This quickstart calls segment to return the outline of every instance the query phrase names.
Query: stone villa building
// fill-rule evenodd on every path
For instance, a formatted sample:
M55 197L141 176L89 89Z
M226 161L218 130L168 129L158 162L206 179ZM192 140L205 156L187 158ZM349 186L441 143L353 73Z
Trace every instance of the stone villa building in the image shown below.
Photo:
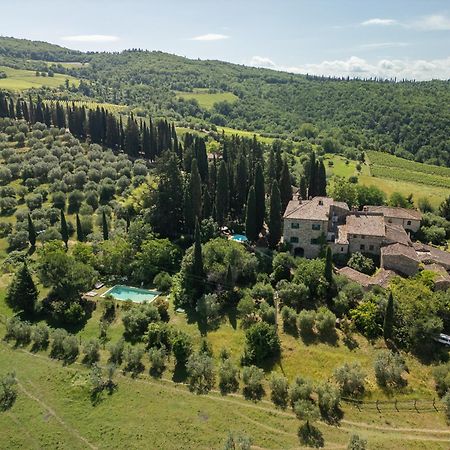
M358 252L379 257L381 268L390 272L410 276L418 272L421 265L426 264L440 276L444 276L442 268L446 274L450 269L450 253L428 246L412 242L409 233L418 231L421 223L421 213L415 210L380 206L365 206L362 211L350 210L347 204L327 197L315 197L309 200L294 199L289 202L283 217L283 241L291 244L294 255L309 258L317 258L323 245L329 245L334 254L346 255ZM366 284L370 286L370 281L366 279ZM349 276L353 273L347 270Z

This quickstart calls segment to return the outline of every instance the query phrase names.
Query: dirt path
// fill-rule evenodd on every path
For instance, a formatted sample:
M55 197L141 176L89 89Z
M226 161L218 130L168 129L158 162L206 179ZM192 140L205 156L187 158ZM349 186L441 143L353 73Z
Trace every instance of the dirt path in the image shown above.
M69 425L50 407L40 399L35 396L29 392L18 379L18 386L21 391L28 397L39 404L43 408L64 428L72 434L81 441L92 450L97 450L97 447L92 444L75 429ZM32 384L30 380L27 381Z

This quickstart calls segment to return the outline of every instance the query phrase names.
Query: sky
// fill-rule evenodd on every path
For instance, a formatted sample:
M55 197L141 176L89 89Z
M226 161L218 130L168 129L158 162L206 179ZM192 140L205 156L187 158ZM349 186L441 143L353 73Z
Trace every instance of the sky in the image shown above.
M129 48L138 48L164 51L191 58L216 59L242 64L300 73L345 76L397 78L424 80L435 78L450 79L450 0L162 0L74 0L70 1L50 0L0 0L2 15L8 19L1 21L0 35L47 41L74 49L98 51L118 51Z

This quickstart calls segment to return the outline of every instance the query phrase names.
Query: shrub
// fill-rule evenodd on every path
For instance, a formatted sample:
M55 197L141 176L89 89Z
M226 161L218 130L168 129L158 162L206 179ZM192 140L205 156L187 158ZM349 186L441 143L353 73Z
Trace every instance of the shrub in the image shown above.
M137 340L141 338L147 330L150 323L160 321L160 316L156 307L152 305L142 304L143 305L135 306L123 314L122 319L125 329L125 334L129 339Z
M144 353L144 351L142 348L138 347L127 346L124 351L124 360L125 364L124 368L124 372L130 372L133 378L137 376L141 372L144 370L144 367L141 360Z
M210 324L218 319L221 306L217 294L206 294L201 297L197 302L196 310L200 317L206 324Z
M334 371L334 377L340 388L342 394L346 396L356 397L362 395L365 389L365 379L366 375L363 371L359 363L345 363L344 365Z
M172 346L173 330L172 326L165 323L157 322L159 323L151 323L148 328L147 332L144 339L147 345L147 348L151 348L154 347L159 348L163 347L168 350L171 350Z
M276 330L276 328L264 322L260 322L250 327L246 332L246 347L245 352L250 358L250 360L255 362L260 363L269 357L272 357L278 355L280 351L280 342Z
M336 317L328 308L322 307L317 311L316 318L316 327L319 334L322 338L326 338L332 336L335 332Z
M164 347L151 347L148 353L150 364L150 375L160 377L165 368L167 355L166 351Z
M436 391L441 398L446 394L446 392L450 390L450 362L439 366L435 368L433 373L435 382Z
M269 305L273 305L274 303L274 291L273 287L269 284L267 284L259 282L254 285L252 289L251 294L254 299L266 301Z
M79 347L78 342L76 337L72 335L67 335L64 339L62 344L63 348L63 360L65 364L69 364L75 361L79 353Z
M203 353L195 353L190 355L187 361L186 367L188 376L189 389L197 394L206 394L213 388L215 381L215 376L213 362L212 358Z
M172 285L172 277L166 272L160 272L154 277L153 282L159 291L164 292L168 292L170 289Z
M123 358L124 347L124 343L123 339L119 339L116 343L111 343L108 347L110 354L108 361L108 362L113 364L117 366L120 366L122 362Z
M65 339L68 335L67 331L63 329L57 329L51 334L52 339L52 343L50 352L50 356L55 359L62 359L64 355L64 351L63 344Z
M374 366L377 383L382 387L400 387L408 383L403 377L403 372L408 370L404 359L400 354L394 353L391 351L380 351L375 359Z
M49 343L49 329L47 325L43 323L38 323L32 327L31 335L31 339L33 343L33 350L43 350L47 348Z
M20 320L14 317L7 320L6 327L6 331L5 340L15 340L15 346L25 346L30 343L31 335L31 325L27 322L20 321Z
M349 450L366 450L367 442L364 438L363 440L358 434L353 434L350 438L347 448Z
M4 374L0 379L0 411L5 411L11 408L15 401L17 396L17 391L15 387L17 381L14 372Z
M370 275L374 273L375 268L373 260L370 258L365 256L359 252L353 253L348 262L347 265L355 270L356 270L365 274Z
M284 306L281 310L281 314L283 322L283 329L288 332L296 334L297 330L297 316L296 311L288 306Z
M169 304L168 300L162 297L158 297L153 301L152 305L157 309L160 316L160 319L165 322L168 322L170 318L169 311Z
M296 378L289 388L289 401L292 409L298 401L302 400L306 400L310 401L313 390L311 382L301 377L296 377Z
M100 347L98 340L94 339L88 341L84 344L83 351L84 355L83 359L83 363L89 366L91 366L99 361L100 357L99 351Z
M289 398L288 387L288 383L287 378L281 375L273 374L270 380L271 398L272 401L276 407L284 409L287 407Z
M230 432L224 445L223 450L251 450L252 442L251 438L245 435L235 435Z
M264 394L264 390L262 385L262 381L264 377L264 373L263 370L253 365L251 366L244 366L242 373L242 379L244 384L243 393L246 399L250 399L254 401L260 400Z
M224 358L219 368L219 387L222 394L224 394L232 392L236 392L239 386L238 377L239 370L234 363L228 358Z
M260 315L262 320L267 323L273 325L275 325L276 321L276 311L275 307L269 305L267 302L264 301L260 303Z
M314 327L316 315L315 311L311 310L312 311L306 310L302 310L298 316L298 321L300 330L300 334L304 337L310 337L314 336Z
M192 353L192 340L190 336L182 331L178 331L177 333L173 335L172 342L172 350L176 360L177 364L184 365L189 357Z
M339 413L339 408L341 397L340 393L338 388L333 385L329 383L323 383L317 388L318 398L318 404L322 417L328 420L337 420Z

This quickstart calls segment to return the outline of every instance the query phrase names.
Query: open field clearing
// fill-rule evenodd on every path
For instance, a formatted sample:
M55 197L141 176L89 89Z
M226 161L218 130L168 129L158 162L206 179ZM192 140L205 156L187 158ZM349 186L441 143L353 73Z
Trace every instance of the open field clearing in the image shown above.
M210 93L208 89L194 89L193 92L177 92L176 95L178 98L182 98L186 100L196 100L201 107L208 110L212 109L214 104L220 102L226 101L232 103L237 101L238 97L234 94L230 92L226 92Z
M36 72L28 70L16 69L4 66L0 66L0 71L5 73L7 77L0 80L0 89L3 89L15 91L20 91L33 88L39 88L44 86L49 87L58 87L64 84L66 80L69 80L69 84L79 85L79 80L71 76L55 73L53 77L36 76Z

